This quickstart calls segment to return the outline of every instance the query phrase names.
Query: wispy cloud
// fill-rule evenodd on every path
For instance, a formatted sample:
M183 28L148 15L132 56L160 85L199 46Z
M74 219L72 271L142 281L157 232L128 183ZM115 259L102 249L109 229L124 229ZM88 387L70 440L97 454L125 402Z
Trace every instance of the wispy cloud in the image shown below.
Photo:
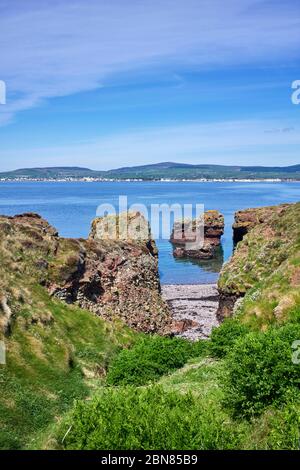
M274 164L274 157L280 157L281 165L292 164L299 160L300 131L296 124L291 122L285 123L287 128L293 128L293 132L285 132L281 122L273 120L266 121L247 120L243 121L216 122L207 124L197 123L186 125L134 130L126 133L115 134L85 142L78 141L66 146L52 147L29 148L11 152L0 150L0 158L5 157L10 163L11 169L14 159L19 162L23 159L24 163L30 159L32 166L40 166L41 160L49 165L60 165L62 161L67 165L80 165L89 166L96 169L107 169L115 167L172 160L177 162L231 164L236 160L241 164L259 164L270 165ZM283 129L279 132L271 133L265 129Z
M71 2L66 0L18 0L10 1L0 0L0 53L1 60L0 79L5 80L8 88L8 105L0 109L0 123L8 123L17 112L36 106L48 98L68 95L98 88L104 81L109 82L109 78L121 72L138 70L147 67L167 69L182 64L192 68L211 67L215 68L238 64L260 64L265 66L279 60L286 63L299 57L300 29L300 15L297 1L280 2L276 0L163 0L109 0L75 0ZM178 75L178 86L181 79Z

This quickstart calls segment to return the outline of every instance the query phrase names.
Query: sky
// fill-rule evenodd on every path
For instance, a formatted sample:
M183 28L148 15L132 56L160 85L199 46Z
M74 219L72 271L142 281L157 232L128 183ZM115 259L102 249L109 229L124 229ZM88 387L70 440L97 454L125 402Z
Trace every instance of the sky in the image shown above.
M165 161L175 162L256 165L291 165L300 163L300 106L292 103L292 83L300 78L300 0L129 0L0 0L0 80L6 84L6 104L0 104L0 171L26 167L65 166L82 166L98 170Z

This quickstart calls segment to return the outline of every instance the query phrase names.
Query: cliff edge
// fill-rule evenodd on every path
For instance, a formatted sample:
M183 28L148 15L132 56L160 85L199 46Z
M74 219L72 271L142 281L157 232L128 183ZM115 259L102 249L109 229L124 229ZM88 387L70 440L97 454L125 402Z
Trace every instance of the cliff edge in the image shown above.
M168 307L161 298L156 245L151 239L139 241L129 240L99 239L92 230L89 240L60 238L57 231L37 214L24 214L13 217L0 217L1 249L3 267L9 266L9 272L0 277L0 302L2 330L8 332L15 315L9 315L9 306L15 302L10 282L13 278L18 286L18 296L30 298L30 294L23 284L35 282L45 287L51 295L70 304L75 304L107 320L121 319L124 323L138 331L166 333L171 322ZM93 228L101 222L94 221Z
M236 236L243 231L242 240L238 243L231 259L223 266L218 285L220 300L218 314L219 320L237 313L250 321L256 321L261 327L265 327L270 323L284 320L294 313L300 310L300 298L299 294L300 282L300 203L240 211L236 214L234 228Z

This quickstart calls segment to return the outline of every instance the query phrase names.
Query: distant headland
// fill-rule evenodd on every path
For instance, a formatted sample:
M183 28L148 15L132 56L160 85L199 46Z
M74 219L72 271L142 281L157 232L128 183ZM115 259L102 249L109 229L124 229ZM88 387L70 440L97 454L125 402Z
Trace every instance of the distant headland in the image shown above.
M60 167L28 168L5 172L0 173L0 181L100 181L204 181L243 181L247 182L264 181L300 181L300 164L282 167L254 166L233 166L206 164L190 164L167 162L138 166L126 167L103 171L96 171L88 168L74 167Z

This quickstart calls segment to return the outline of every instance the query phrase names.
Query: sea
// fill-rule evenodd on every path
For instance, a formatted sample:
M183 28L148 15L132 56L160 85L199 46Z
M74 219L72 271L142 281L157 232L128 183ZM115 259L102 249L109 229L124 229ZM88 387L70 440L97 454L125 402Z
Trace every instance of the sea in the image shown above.
M225 232L222 238L222 248L216 259L212 261L203 261L174 259L172 252L172 246L168 239L158 234L156 240L159 250L159 270L162 284L200 284L213 283L217 281L222 264L227 261L233 252L232 231L232 225L235 211L247 208L264 206L290 202L296 202L300 200L300 182L167 182L129 182L0 182L0 214L7 215L14 215L26 212L36 212L48 220L59 232L62 237L77 237L84 238L88 236L92 221L103 204L112 206L118 212L120 196L127 197L128 207L138 204L146 207L150 214L152 205L171 204L189 205L196 212L196 204L204 206L204 210L217 209L225 216Z

